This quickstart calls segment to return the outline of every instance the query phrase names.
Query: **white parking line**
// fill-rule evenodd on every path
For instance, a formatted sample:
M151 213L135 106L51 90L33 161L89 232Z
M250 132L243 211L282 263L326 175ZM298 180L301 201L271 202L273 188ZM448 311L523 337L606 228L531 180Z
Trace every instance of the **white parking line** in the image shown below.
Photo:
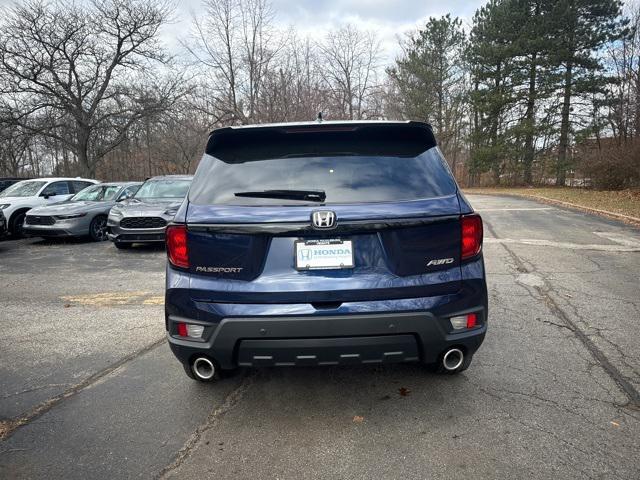
M640 239L631 237L631 236L616 232L592 232L596 235L609 240L615 243L631 247L640 247Z
M586 244L581 244L566 242L558 242L549 240L533 239L516 239L506 238L484 237L484 243L505 244L519 244L537 246L544 246L568 249L573 250L591 250L613 252L640 252L640 245L636 246L614 245Z
M557 210L553 207L516 207L510 208L509 206L504 208L482 208L474 210L477 212L485 212L508 211L538 211Z

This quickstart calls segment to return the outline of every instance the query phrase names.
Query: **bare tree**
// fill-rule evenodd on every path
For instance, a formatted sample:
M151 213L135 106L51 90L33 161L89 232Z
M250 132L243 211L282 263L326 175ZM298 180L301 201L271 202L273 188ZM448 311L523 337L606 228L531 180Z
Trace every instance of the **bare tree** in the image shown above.
M185 46L200 67L208 74L212 74L211 91L217 99L216 108L221 112L220 119L228 123L248 123L256 121L258 102L265 76L282 45L281 40L273 26L273 9L268 0L204 0L205 11L202 18L194 18L194 29L190 42L186 42Z
M259 99L260 122L280 122L313 120L324 105L323 82L317 52L314 44L308 39L300 39L294 32L290 32L289 36L279 62L266 73Z
M3 104L4 114L12 118L13 122L41 135L56 139L74 151L83 174L94 175L97 165L103 156L125 139L128 128L144 116L167 107L167 97L160 97L150 101L138 98L134 89L129 88L133 80L155 62L165 62L168 58L157 41L158 31L170 14L169 5L158 0L95 0L88 5L69 4L60 0L51 3L35 0L2 10L3 19L0 34L0 63L2 67L0 90L4 98ZM46 112L48 122L33 123L25 121L28 117ZM6 99L22 104L22 110L13 110Z
M372 32L362 32L352 25L347 25L337 30L328 33L324 42L318 44L321 57L323 77L332 102L329 108L333 114L342 118L359 119L375 117L380 114L377 108L372 110L370 101L379 90L379 86L377 82L377 70L379 65L381 53L381 45Z

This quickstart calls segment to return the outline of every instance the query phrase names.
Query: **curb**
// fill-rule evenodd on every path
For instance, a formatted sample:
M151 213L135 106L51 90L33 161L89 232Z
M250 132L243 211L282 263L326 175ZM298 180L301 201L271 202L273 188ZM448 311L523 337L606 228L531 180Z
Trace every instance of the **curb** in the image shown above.
M467 192L471 195L494 195L511 196L534 199L547 204L562 206L608 218L610 218L621 221L625 223L640 226L640 218L608 211L585 206L546 197L529 194L510 192Z

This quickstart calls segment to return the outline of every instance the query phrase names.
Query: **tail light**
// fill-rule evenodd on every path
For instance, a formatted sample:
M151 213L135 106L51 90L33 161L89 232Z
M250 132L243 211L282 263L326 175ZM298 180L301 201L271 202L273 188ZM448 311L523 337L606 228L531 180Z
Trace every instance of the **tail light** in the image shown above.
M483 229L482 220L480 216L476 214L466 215L461 217L461 260L465 260L473 257L479 253L482 247L483 233Z
M187 240L187 229L185 225L169 225L166 230L166 243L168 258L171 264L177 267L185 268L189 268L189 264Z

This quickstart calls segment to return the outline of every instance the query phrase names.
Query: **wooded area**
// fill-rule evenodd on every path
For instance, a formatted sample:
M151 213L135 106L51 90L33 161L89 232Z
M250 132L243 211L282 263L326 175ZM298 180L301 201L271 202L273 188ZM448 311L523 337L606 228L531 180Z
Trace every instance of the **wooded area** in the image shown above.
M268 0L205 0L181 42L181 52L168 52L159 39L162 27L172 19L171 5L163 0L98 0L81 4L29 1L3 8L0 23L0 175L38 176L48 174L83 175L104 179L140 179L156 174L190 172L195 168L209 130L221 125L313 120L322 111L325 119L411 119L431 122L441 147L461 185L572 185L616 190L640 185L640 13L637 3L624 6L616 0L491 0L477 11L469 25L454 17L429 18L425 25L401 38L401 53L394 62L387 58L377 35L346 24L308 39L293 28L279 29L274 9Z

